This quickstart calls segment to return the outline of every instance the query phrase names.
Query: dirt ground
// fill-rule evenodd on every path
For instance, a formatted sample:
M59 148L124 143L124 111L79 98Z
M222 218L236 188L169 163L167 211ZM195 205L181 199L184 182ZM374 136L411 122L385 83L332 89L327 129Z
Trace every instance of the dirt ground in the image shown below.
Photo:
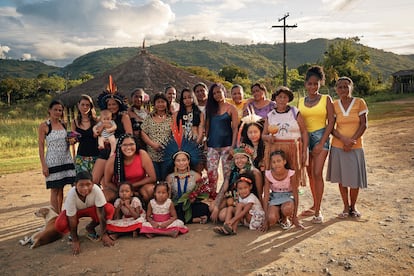
M301 218L306 229L284 231L275 226L266 233L255 232L242 227L236 236L219 236L212 231L214 224L189 225L190 232L175 239L168 237L158 237L150 239L141 236L134 240L130 237L121 237L113 248L104 248L101 243L94 243L86 239L84 227L80 229L82 253L76 257L71 255L71 248L66 238L51 244L31 250L18 244L18 240L29 234L42 225L42 221L32 214L38 208L48 204L49 192L45 190L44 180L40 171L31 171L0 176L0 275L226 275L372 275L414 275L414 188L414 138L413 117L372 121L365 135L365 144L368 173L368 188L360 192L358 207L362 214L361 219L337 219L336 214L343 210L337 185L327 182L322 207L326 222L321 225L312 225L309 218ZM305 187L300 199L300 212L311 205L310 187ZM88 222L83 219L82 226Z

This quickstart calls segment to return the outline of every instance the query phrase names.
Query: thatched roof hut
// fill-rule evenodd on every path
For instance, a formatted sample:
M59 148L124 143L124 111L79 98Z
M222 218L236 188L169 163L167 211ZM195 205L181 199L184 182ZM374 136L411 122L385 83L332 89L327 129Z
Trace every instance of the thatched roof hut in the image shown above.
M129 97L130 92L135 88L143 88L145 92L151 96L158 92L163 92L166 87L170 85L175 87L178 92L187 87L191 89L197 82L204 82L209 86L211 82L202 79L194 75L189 72L172 65L149 53L143 48L140 53L124 63L114 68L107 71L101 75L69 90L59 95L58 98L63 101L66 107L72 109L79 100L82 93L91 96L95 102L98 95L105 90L108 80L108 76L112 75L114 81L118 88L118 92Z

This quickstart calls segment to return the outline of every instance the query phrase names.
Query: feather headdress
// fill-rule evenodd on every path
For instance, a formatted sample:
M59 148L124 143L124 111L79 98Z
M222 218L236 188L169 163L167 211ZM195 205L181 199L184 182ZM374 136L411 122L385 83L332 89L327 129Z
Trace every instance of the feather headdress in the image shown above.
M237 146L239 147L242 141L241 142L241 138L244 126L253 123L259 123L263 120L262 117L259 116L255 114L254 108L252 106L248 105L246 109L248 113L248 115L247 115L242 118L241 119L241 124L238 131L237 140Z
M120 111L125 111L127 110L127 106L124 101L125 101L125 97L119 93L118 93L116 84L115 83L111 75L109 75L109 79L108 83L106 87L106 91L103 92L98 96L97 101L98 105L101 110L107 109L107 101L111 98L118 102L119 103Z
M181 119L178 126L175 120L174 120L171 126L172 132L172 137L165 146L164 151L164 161L165 169L171 172L174 166L174 161L178 154L181 153L185 154L190 160L190 167L194 168L196 166L205 158L203 152L202 146L197 144L194 140L189 139L188 137L184 136L184 132Z

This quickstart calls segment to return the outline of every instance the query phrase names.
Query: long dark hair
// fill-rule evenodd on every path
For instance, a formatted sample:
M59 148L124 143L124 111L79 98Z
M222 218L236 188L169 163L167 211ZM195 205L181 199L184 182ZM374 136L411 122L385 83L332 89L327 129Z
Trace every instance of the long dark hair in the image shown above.
M133 139L134 142L136 146L136 148L135 155L139 154L140 149L139 144L136 138L131 134L124 134L119 138L117 142L115 154L116 154L114 164L114 174L113 179L115 184L118 185L121 183L126 181L125 177L124 158L121 148L121 146L124 140L128 138Z
M187 88L185 88L181 91L179 105L180 105L179 112L178 110L176 121L178 126L181 119L182 120L184 115L188 115L187 114L186 108L184 103L183 94L187 92L190 93L191 96L193 100L192 107L193 118L192 125L195 126L199 126L200 124L200 116L201 112L197 104L198 104L197 100L195 96L194 92Z
M79 105L82 100L86 100L88 101L90 105L90 109L87 115L88 115L89 121L90 119L91 127L93 127L96 123L97 122L96 111L93 102L92 98L88 95L84 94L82 94L80 100L78 101L78 105ZM82 123L82 118L81 113L78 106L78 109L77 117L76 122L77 120L77 124L79 127Z
M263 132L263 124L261 119L260 121L256 122L249 123L244 126L241 133L242 137L242 142L249 145L253 147L253 143L252 142L248 137L247 132L249 127L253 125L257 126L258 127L260 132L260 138L261 137ZM259 166L264 157L265 146L262 138L259 139L259 140L259 141L257 149L257 155L253 162L254 167L260 169Z
M213 94L214 89L217 87L219 87L224 93L225 95L226 91L226 90L222 83L215 83L211 85L208 93L208 97L206 107L206 119L209 120L210 120L212 116L217 115L219 107L219 106L218 102L214 99Z

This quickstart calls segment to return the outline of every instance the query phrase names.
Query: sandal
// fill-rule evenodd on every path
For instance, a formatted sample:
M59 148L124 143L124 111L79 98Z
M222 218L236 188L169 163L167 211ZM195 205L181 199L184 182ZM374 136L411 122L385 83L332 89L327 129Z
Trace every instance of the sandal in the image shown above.
M312 220L310 221L314 224L322 224L324 219L325 218L321 215L323 214L319 214L319 216L313 216Z
M236 231L235 233L231 226L225 223L223 226L224 230L229 233L227 234L229 235L236 235Z
M337 217L340 219L344 219L348 218L348 217L350 214L349 210L348 212L344 211L343 212L338 214Z
M279 221L281 222L279 222L280 226L283 230L289 230L291 228L292 224L288 218L286 221L286 222Z
M314 216L315 214L315 210L311 209L307 209L309 210L305 210L299 215L305 217L311 216Z
M86 237L90 240L94 242L96 242L100 241L100 238L98 234L96 233L88 233Z
M354 218L359 218L361 217L361 213L359 211L355 210L350 210L349 215Z

